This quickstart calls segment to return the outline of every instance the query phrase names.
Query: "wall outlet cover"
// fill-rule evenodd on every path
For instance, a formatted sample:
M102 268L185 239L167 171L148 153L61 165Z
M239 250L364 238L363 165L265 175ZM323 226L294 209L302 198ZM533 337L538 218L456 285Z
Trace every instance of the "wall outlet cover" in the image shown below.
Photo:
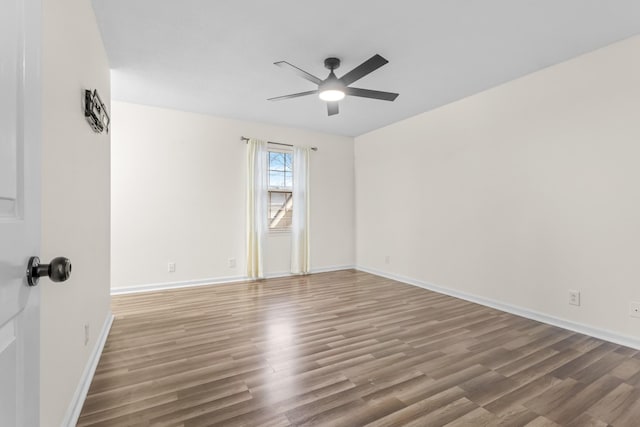
M176 270L176 264L173 262L169 262L168 265L168 272L175 272Z
M569 290L569 304L577 306L580 306L580 292L576 290Z
M228 261L228 267L231 268L235 268L236 266L236 259L234 258L229 258Z

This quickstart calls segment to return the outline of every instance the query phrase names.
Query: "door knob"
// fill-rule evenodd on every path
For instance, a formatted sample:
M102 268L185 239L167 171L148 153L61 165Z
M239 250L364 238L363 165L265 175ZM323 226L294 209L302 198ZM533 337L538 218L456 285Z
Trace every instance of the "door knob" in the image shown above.
M72 268L70 260L64 257L56 257L48 264L40 264L40 259L35 256L30 258L26 272L28 285L31 286L35 286L39 283L39 278L43 276L47 276L54 282L62 282L67 280L70 276Z

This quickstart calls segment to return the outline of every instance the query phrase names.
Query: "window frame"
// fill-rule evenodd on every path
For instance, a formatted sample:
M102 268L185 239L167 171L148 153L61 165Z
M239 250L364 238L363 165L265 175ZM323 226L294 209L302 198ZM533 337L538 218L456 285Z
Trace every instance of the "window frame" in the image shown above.
M274 147L270 144L267 149L267 194L268 200L266 216L267 216L267 227L269 233L279 234L291 232L291 223L285 227L278 227L274 228L270 227L271 216L271 199L270 197L271 193L281 193L290 194L293 198L293 187L294 189L293 176L294 165L293 162L293 149L291 148ZM290 189L286 187L270 186L271 159L270 152L278 153L282 153L290 155L291 159L291 185Z

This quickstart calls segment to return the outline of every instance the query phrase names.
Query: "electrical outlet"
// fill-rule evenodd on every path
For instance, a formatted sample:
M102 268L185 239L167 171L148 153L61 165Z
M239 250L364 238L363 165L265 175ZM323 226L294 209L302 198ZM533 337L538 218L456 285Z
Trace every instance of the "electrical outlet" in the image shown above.
M577 306L580 306L580 292L576 290L569 290L569 304Z
M631 317L635 317L640 318L640 302L635 302L631 301L629 305L629 314Z
M231 268L236 268L236 259L234 258L229 258L228 261L228 267Z
M385 258L385 264L390 264L391 258L389 255L386 255Z
M168 265L168 272L175 272L176 270L176 264L173 262L169 262Z
M90 339L90 326L88 323L84 325L84 344L86 347Z

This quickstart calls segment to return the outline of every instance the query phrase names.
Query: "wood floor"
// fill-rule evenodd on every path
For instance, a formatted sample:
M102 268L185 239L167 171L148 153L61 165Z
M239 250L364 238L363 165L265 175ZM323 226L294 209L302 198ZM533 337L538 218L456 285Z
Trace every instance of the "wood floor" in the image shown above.
M361 426L607 426L640 426L640 355L638 351L365 273L350 270L309 276L114 297L113 310L116 317L78 423L82 426L156 425L161 426Z

